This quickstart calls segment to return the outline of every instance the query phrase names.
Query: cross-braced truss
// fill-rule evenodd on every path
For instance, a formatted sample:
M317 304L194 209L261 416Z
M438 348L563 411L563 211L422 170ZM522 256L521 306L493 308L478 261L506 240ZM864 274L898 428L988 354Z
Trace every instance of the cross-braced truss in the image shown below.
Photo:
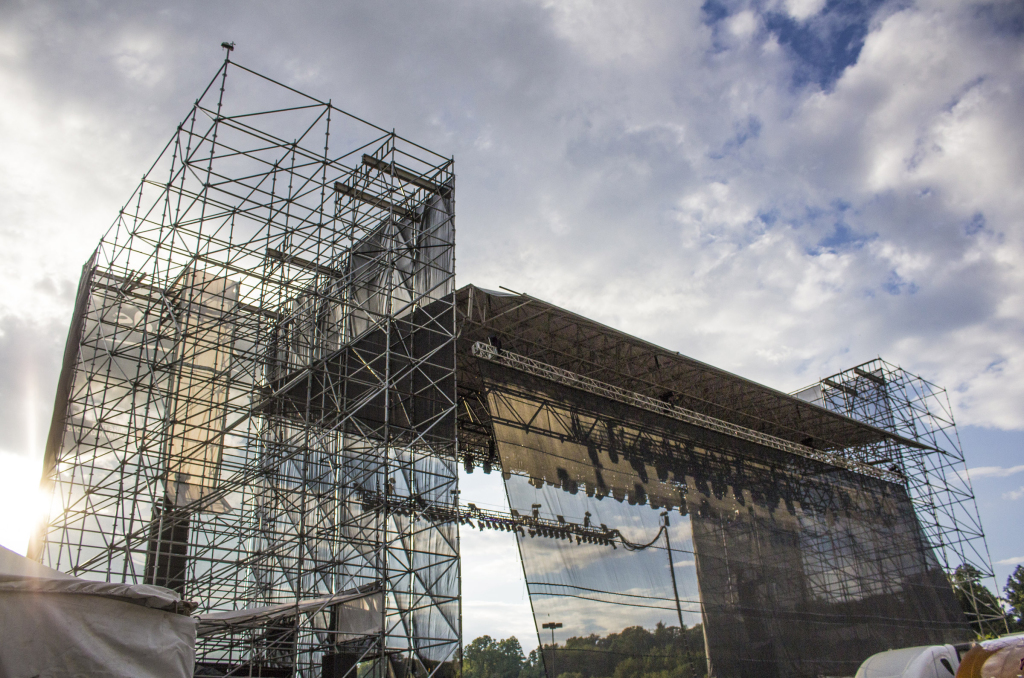
M918 517L945 570L951 577L961 565L970 566L995 583L991 562L958 434L946 390L879 358L823 379L817 384L801 391L800 396L833 411L873 425L920 444L906 445L895 439L877 443L866 453L893 472L904 476ZM975 595L977 589L969 586L962 591L974 608L969 620L979 628L988 623L1005 624L1000 610L993 610Z
M51 517L30 548L48 566L86 578L168 586L197 602L201 613L294 603L294 614L271 614L200 636L196 661L210 675L342 675L359 667L381 677L448 672L460 642L458 519L427 520L398 506L452 506L457 496L455 444L454 181L452 161L227 60L120 213L83 271L47 448L43 481L52 487ZM328 604L310 609L308 602L355 590L377 594L359 598L358 611Z

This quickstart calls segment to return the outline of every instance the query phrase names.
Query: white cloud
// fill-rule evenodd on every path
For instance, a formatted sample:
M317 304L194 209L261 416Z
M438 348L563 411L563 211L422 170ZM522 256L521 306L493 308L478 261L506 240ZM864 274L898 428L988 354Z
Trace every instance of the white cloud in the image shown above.
M786 9L790 16L799 21L803 21L817 14L824 8L826 0L785 0L784 4Z
M1017 465L1019 466L1007 467L993 466L969 468L966 473L972 480L985 477L1006 477L1024 471L1024 465Z
M1013 557L1000 560L995 563L998 565L1013 565L1024 564L1024 556L1017 557Z
M646 3L641 0L631 3L609 3L590 0L542 0L541 4L550 14L553 26L558 35L572 44L590 59L598 63L607 63L625 59L642 62L652 61L669 43L669 26L664 22L660 22L650 10L655 3Z
M756 31L759 24L757 14L750 10L737 13L728 20L728 30L734 36L741 39L749 39Z
M516 636L526 654L538 646L536 627L528 599L515 604L478 598L465 597L463 603L463 622L464 642L468 643L473 639L487 634L496 639Z
M1005 493L1002 495L1004 499L1015 501L1024 497L1024 486L1019 488L1019 489Z
M121 73L128 78L148 87L155 86L167 77L167 71L170 66L167 62L167 51L159 34L153 33L142 34L136 29L121 35L119 40L110 49L114 64Z

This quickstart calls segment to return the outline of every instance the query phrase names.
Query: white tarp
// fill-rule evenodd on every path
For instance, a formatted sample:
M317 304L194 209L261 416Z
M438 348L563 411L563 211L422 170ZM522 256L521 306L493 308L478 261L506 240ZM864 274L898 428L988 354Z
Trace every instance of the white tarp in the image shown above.
M335 642L378 634L381 626L383 597L379 587L362 587L319 598L281 604L199 614L198 636L203 637L221 632L259 626L276 619L301 614L314 614L334 610L337 628L331 630L336 634Z
M0 546L0 676L7 678L77 678L86 676L104 678L189 678L193 674L196 621L175 611L183 606L176 593L162 587L105 583L82 580L43 566Z
M856 678L953 678L960 663L959 654L955 647L951 645L923 646L891 650L871 656L858 669Z

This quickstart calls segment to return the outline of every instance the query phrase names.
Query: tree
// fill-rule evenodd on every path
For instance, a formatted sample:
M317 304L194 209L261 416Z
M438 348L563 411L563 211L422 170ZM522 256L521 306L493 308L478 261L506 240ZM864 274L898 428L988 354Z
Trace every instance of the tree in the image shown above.
M699 625L686 629L659 623L653 631L636 626L602 637L595 634L581 637L570 637L555 652L555 661L558 678L698 678L705 675L706 663L704 657L703 632ZM550 657L552 653L550 646L546 646L544 657Z
M513 636L502 640L496 641L489 636L485 635L474 639L463 651L463 678L519 678L525 660L519 640Z
M1008 578L1004 591L1004 595L1009 607L1007 619L1012 631L1024 631L1024 566L1018 565Z
M976 568L968 564L963 564L957 567L950 579L956 597L972 628L980 636L997 636L1006 632L1005 613L996 596L981 581L984 575Z
M603 637L595 634L568 638L563 645L545 646L531 651L525 659L518 640L514 636L498 642L488 636L481 636L465 647L463 654L463 678L547 678L544 661L553 659L558 678L701 678L706 675L703 632L700 625L682 629L659 623L652 632L637 625Z
M519 678L545 678L546 676L542 657L539 647L530 652L519 673Z

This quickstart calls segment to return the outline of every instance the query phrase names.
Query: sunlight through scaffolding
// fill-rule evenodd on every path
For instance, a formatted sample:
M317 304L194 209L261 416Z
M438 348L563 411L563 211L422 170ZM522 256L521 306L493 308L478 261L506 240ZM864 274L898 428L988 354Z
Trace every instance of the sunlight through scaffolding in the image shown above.
M455 447L454 174L451 160L228 60L175 132L83 270L45 458L44 481L52 490L49 521L33 541L30 554L51 567L88 579L161 585L178 591L214 620L202 628L197 646L198 668L210 675L341 676L357 668L378 676L449 674L460 642L458 522L423 520L391 507L406 504L450 506L458 495Z

